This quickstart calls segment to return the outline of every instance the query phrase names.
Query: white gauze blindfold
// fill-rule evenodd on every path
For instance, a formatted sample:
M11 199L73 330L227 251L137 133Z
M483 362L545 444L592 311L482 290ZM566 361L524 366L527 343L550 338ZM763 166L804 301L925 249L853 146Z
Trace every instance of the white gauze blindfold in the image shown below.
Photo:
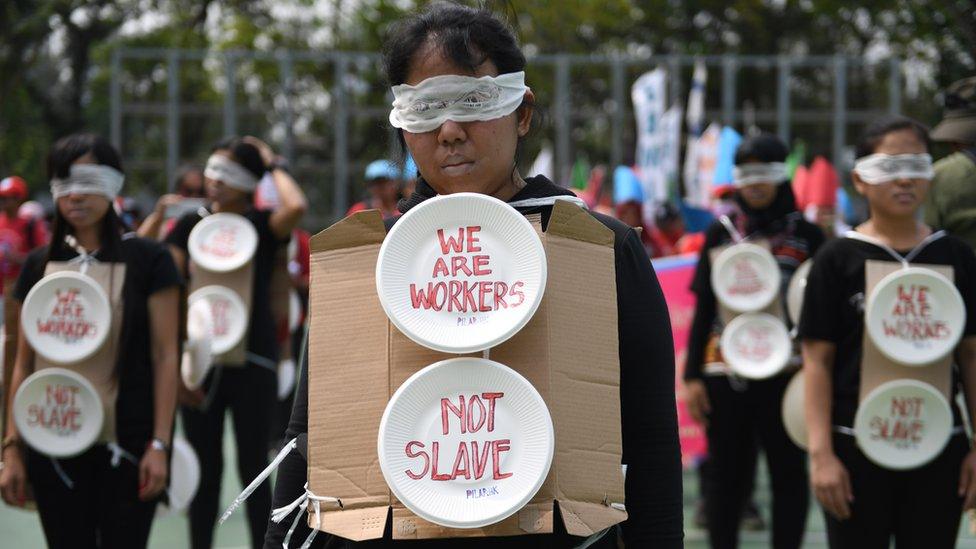
M254 174L238 163L223 155L213 154L208 159L204 172L205 177L223 182L226 185L243 192L254 193L260 180L253 175Z
M761 183L770 183L777 184L789 179L789 175L787 169L786 164L781 162L772 162L770 163L750 163L738 165L733 168L733 182L736 187L741 187Z
M115 199L121 191L124 181L124 174L109 166L97 164L75 164L70 167L69 177L63 179L55 178L50 181L50 188L53 198L57 199L70 194L89 194L102 196L111 201Z
M855 162L854 171L866 184L880 184L903 179L920 179L931 180L934 176L932 157L928 154L911 154L891 155L878 153L860 158Z
M525 85L525 72L516 72L495 76L474 77L455 75L445 75L429 78L414 86L403 84L392 87L394 98L389 118L391 126L413 133L422 133L435 130L448 120L457 122L486 121L497 119L512 113L520 106L529 88Z

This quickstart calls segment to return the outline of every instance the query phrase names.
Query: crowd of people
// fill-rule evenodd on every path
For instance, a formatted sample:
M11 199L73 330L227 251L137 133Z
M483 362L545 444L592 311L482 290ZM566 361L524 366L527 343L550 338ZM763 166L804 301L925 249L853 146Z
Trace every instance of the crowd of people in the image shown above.
M584 541L588 547L680 547L683 536L681 467L674 388L675 367L667 305L649 258L691 253L700 254L691 288L697 298L683 377L688 411L705 427L709 454L702 472L703 518L712 548L736 548L740 524L750 511L758 453L764 453L772 487L771 547L801 547L812 493L825 512L830 547L932 546L954 547L963 509L976 508L976 459L963 420L976 414L976 103L976 77L947 89L945 118L931 131L916 120L892 115L871 122L857 145L851 184L868 205L868 216L845 234L825 233L823 219L801 209L785 164L791 151L778 137L760 132L745 136L735 151L734 183L714 195L713 222L698 233L686 231L688 210L676 201L646 207L639 178L631 166L595 167L586 188L571 191L536 174L519 174L516 151L533 126L537 98L524 83L526 60L511 30L490 12L441 2L399 23L386 44L385 70L395 98L390 118L406 163L382 158L369 163L362 178L362 199L348 211L379 210L389 229L405 212L438 195L467 191L492 196L547 224L556 200L576 194L599 223L613 233L620 370L620 410L628 519L610 532ZM310 204L282 158L257 137L232 137L214 144L204 167L181 169L173 189L144 217L123 195L125 176L121 156L105 139L83 132L53 142L47 165L53 211L28 200L27 182L13 175L0 181L0 288L9 307L6 334L16 338L8 381L0 490L7 505L35 504L50 547L146 547L157 504L165 502L176 423L198 457L203 475L189 510L189 547L212 547L222 479L225 416L231 412L239 477L245 484L262 473L284 442L309 438L308 369L298 364L294 391L281 391L283 356L305 356L300 336L281 328L276 308L276 268L307 304L309 284L309 239L298 226ZM908 470L894 471L867 459L852 435L864 365L866 264L910 262L949 269L967 314L951 371L953 435L933 461ZM22 440L9 402L31 373L53 366L17 327L21 307L36 286L56 271L81 269L103 284L113 309L111 345L77 365L104 398L109 427L92 447L71 458L47 455ZM193 229L215 214L235 214L251 225L258 241L241 289L248 306L247 337L192 388L180 372L188 293L217 278L193 259L190 240ZM764 379L744 379L726 364L723 333L736 317L714 287L713 269L721 252L745 241L765 247L774 258L781 288L768 311L792 331L796 343L785 367ZM272 509L285 509L306 491L309 464L301 450L283 457L274 487L260 484L245 502L251 547L354 547L359 543L315 532L303 521L270 521ZM788 384L798 371L805 373L806 452L788 436L779 412ZM467 538L464 547L576 547L585 540L569 535L557 517L552 535ZM785 310L790 279L812 258L801 317L793 321ZM933 140L950 144L956 152L933 164L929 147ZM456 100L488 83L500 90L472 102ZM410 547L456 547L457 539L411 541ZM406 105L406 97L427 97L424 108ZM382 544L394 544L388 523Z

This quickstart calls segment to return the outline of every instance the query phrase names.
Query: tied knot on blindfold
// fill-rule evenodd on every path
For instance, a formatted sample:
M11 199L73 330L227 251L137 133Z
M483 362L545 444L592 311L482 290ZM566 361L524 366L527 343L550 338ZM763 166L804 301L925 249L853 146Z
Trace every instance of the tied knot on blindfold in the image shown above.
M528 88L525 84L525 72L518 72L492 76L475 77L456 75L442 75L429 78L414 86L403 84L392 87L394 98L389 118L392 126L411 133L422 133L434 130L449 120L461 122L494 120L512 113L521 105Z
M855 162L854 171L864 183L875 184L881 184L893 181L907 179L920 179L931 180L934 176L934 171L932 163L932 157L928 154L907 154L893 155L878 153L860 158Z

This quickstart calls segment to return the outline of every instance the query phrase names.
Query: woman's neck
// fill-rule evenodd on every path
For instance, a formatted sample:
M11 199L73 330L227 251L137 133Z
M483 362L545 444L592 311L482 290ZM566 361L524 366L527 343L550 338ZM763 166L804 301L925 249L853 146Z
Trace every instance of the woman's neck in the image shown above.
M899 250L905 250L912 249L932 233L929 227L915 219L914 216L901 216L895 217L880 215L873 215L868 221L856 228L857 231L880 240L892 248Z
M97 226L87 226L89 227L75 228L73 232L73 235L78 244L88 252L90 253L99 249L101 244L100 240L99 227Z
M527 183L524 180L517 169L514 170L510 179L492 195L495 198L507 202L525 187Z

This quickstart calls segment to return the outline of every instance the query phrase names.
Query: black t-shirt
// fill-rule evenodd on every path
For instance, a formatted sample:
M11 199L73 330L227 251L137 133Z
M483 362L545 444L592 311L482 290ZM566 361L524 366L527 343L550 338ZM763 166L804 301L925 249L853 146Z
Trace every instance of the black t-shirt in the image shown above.
M696 295L696 308L688 343L688 353L683 377L687 380L702 378L707 343L712 334L721 332L722 327L718 320L718 307L711 283L711 261L710 254L715 248L732 243L732 237L722 223L716 220L707 230L705 240L690 288ZM785 318L786 293L791 278L801 263L814 255L826 239L820 228L807 221L797 212L793 212L781 230L772 234L758 234L754 236L769 240L772 254L781 269L781 295Z
M271 230L269 223L271 212L253 209L241 214L253 224L258 236L258 245L251 263L254 269L250 319L248 329L247 362L272 369L276 367L279 353L272 310L270 289L275 256L280 245L287 243L287 239L279 240ZM193 212L182 216L164 241L187 252L187 261L189 261L188 248L188 241L191 231L202 218L199 212ZM184 276L191 276L185 272Z
M835 425L852 427L858 403L860 388L860 368L864 330L865 284L865 264L866 260L896 261L891 255L879 246L852 238L838 238L824 246L817 255L807 281L799 332L801 338L827 341L835 344L836 350L832 372L833 403L832 420ZM951 236L945 236L930 243L912 260L912 264L948 265L954 269L954 281L965 302L967 317L964 336L976 335L976 255L963 241ZM958 375L953 367L953 393L958 389ZM959 422L958 411L953 403L955 422ZM904 257L909 251L896 250Z
M126 267L124 283L122 288L123 314L116 373L119 385L116 406L116 431L119 445L140 456L146 443L153 435L154 423L154 382L152 361L148 298L158 291L182 284L171 255L165 247L157 242L128 235L122 238L118 254L96 252L93 257L103 262L124 263ZM14 298L22 303L31 288L43 277L49 248L45 246L33 251L27 258L14 290ZM55 261L67 261L78 256L77 252L61 245L51 259Z

